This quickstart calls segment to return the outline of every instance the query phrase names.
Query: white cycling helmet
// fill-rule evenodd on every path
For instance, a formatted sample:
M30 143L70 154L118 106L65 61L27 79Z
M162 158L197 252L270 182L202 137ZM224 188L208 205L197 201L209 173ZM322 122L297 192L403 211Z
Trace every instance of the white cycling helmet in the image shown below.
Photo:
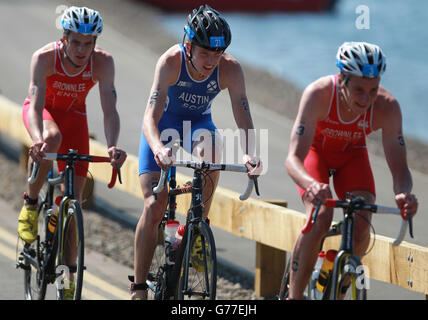
M336 58L336 64L342 72L363 77L375 78L381 76L384 72L386 68L386 58L379 46L364 42L345 42L339 47Z
M103 22L101 17L98 11L93 10L86 7L81 7L71 6L64 11L62 18L62 24L64 31L67 30L78 33L86 35L90 35L97 36L101 34L103 29Z

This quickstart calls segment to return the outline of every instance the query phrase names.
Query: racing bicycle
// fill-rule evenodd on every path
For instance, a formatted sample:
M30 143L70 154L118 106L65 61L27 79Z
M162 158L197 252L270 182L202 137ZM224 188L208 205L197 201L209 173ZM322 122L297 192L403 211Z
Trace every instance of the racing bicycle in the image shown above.
M229 171L247 173L248 169L243 165L235 165L188 161L175 161L172 166L167 166L166 170L161 172L161 176L157 186L153 188L154 195L160 193L166 186L169 179L168 204L163 219L159 226L158 241L146 283L149 291L149 297L156 300L183 299L209 299L214 300L216 296L217 266L216 250L214 238L208 219L203 219L204 203L208 199L202 199L203 190L209 177L208 173L214 171ZM164 237L165 224L171 220L175 220L176 206L176 196L191 193L191 204L187 214L182 240L175 252L170 250L170 245ZM176 167L184 167L193 169L194 173L192 181L181 187L176 184ZM254 186L259 196L257 177L249 178L246 190L238 199L245 200L251 195ZM129 276L130 281L134 281L133 276Z
M56 296L57 300L71 299L80 301L82 289L84 269L84 241L83 218L81 208L74 191L74 172L78 161L93 162L110 162L110 158L90 155L79 155L76 150L69 150L68 154L46 153L44 159L54 161L62 161L66 162L65 170L58 175L54 175L54 169L49 173L38 197L38 216L41 221L41 231L37 237L36 241L31 244L25 243L23 249L19 255L16 267L24 269L25 299L30 300L44 300L48 284L56 283ZM28 181L31 184L35 182L39 169L40 163L35 161L32 165L32 171ZM113 168L111 180L108 187L112 189L118 176L121 184L120 168L117 166ZM64 193L59 196L55 197L57 187L64 183ZM75 260L75 263L71 264L66 259ZM66 288L68 297L65 296ZM55 228L53 233L51 227Z
M327 276L327 282L320 297L317 297L313 294L316 289L316 279L311 278L307 290L307 298L311 299L332 300L344 299L357 300L367 300L367 293L365 279L364 268L359 257L354 254L353 249L353 237L354 217L360 210L378 213L396 214L402 216L402 222L399 233L393 245L398 246L403 239L409 226L409 234L413 239L413 232L412 215L406 216L397 208L378 205L369 203L360 197L354 197L347 195L348 200L344 200L328 199L323 205L332 208L343 208L343 220L338 223L333 224L321 242L320 251L322 250L324 241L327 237L342 235L340 248L334 260L332 272L329 272ZM283 278L281 284L278 298L281 300L287 299L289 295L290 267L291 257L287 263ZM311 214L301 232L305 234L309 232L316 220L319 211L322 204L319 202L316 208L313 209Z

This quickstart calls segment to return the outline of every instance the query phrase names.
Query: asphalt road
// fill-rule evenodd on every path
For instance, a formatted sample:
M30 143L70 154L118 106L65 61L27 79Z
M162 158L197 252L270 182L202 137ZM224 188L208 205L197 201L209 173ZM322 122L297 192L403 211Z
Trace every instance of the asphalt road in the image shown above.
M2 39L2 53L0 57L0 93L19 104L23 102L28 90L30 56L35 50L45 44L61 38L61 31L55 28L55 20L59 15L55 9L64 3L54 0L36 0L32 1L16 0L2 0L0 6L1 17L0 22L0 39ZM122 124L119 145L129 153L137 155L142 117L152 81L154 67L158 56L135 38L130 38L113 29L106 21L103 34L98 40L98 44L114 55L116 70L116 86L118 94L118 107ZM260 179L261 199L286 199L289 207L299 211L303 211L295 186L287 175L283 164L288 148L288 142L292 121L269 110L265 107L250 101L253 118L260 139L260 129L268 129L268 153L262 155L267 171ZM233 237L219 232L216 236L219 249L219 255L248 270L253 272L255 247L253 242ZM419 196L420 208L415 225L415 239L411 239L407 236L405 240L421 245L428 244L428 234L424 231L428 221L426 213L427 203L423 197L428 187L428 176L413 171L414 183L414 192ZM371 160L376 182L378 204L393 205L392 179L384 159L372 155ZM99 141L105 142L102 115L99 99L98 89L94 88L88 98L88 115L90 131L94 133ZM236 128L227 93L221 93L213 104L213 118L218 128ZM143 205L141 200L129 197L118 192L115 198L104 199L111 204L132 216L139 216ZM400 221L395 217L374 217L373 222L377 234L395 237L398 232ZM376 294L374 287L370 295L380 298L421 298L422 295L400 290L380 288ZM223 174L219 185L240 192L245 186L245 176L240 179L233 175ZM7 259L0 254L0 270L4 270ZM9 276L4 277L2 272L0 287L12 280ZM97 185L97 196L102 197L103 186Z
M84 300L120 300L129 299L129 283L125 275L132 274L132 269L119 264L115 261L94 251L85 249L85 284L82 294ZM22 249L21 241L18 241L16 230L18 213L5 201L0 200L1 223L0 224L0 268L1 272L0 281L0 300L19 300L24 299L24 273L22 269L16 269L15 264L17 260L17 251ZM48 300L55 300L55 289L54 285L49 285L46 298Z

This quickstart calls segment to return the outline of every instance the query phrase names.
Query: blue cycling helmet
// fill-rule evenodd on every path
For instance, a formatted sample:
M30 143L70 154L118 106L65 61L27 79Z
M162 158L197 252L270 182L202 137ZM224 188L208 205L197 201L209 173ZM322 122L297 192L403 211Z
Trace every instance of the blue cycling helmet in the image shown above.
M70 31L86 35L90 35L97 36L101 34L103 29L103 22L101 17L98 11L93 10L86 7L81 7L71 6L64 11L62 18L62 24L64 31Z
M376 78L382 76L386 68L386 58L379 46L364 42L345 42L339 47L336 58L336 64L342 73L356 75L362 77Z

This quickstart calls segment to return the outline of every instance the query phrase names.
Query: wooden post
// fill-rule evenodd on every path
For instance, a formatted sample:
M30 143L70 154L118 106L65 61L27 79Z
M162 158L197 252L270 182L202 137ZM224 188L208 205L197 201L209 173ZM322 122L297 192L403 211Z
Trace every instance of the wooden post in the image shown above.
M286 251L274 248L259 242L256 242L256 265L254 287L255 285L255 293L257 297L273 297L278 294L285 267L286 255ZM287 202L282 200L265 200L263 201L283 207L287 207Z
M257 297L275 297L279 292L280 286L285 266L286 252L257 242L256 245L256 257L255 284L255 293Z

